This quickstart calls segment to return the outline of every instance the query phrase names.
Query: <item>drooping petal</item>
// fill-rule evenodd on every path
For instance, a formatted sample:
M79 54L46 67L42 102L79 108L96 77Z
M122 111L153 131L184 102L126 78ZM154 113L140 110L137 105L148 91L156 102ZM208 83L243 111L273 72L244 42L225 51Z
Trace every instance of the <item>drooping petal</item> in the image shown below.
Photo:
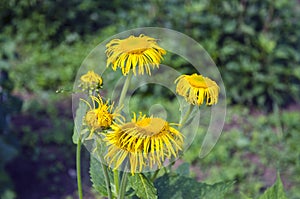
M176 91L179 95L183 96L186 100L188 102L191 104L200 106L204 103L206 98L206 105L212 105L217 103L218 101L219 90L219 86L212 80L208 78L201 75L195 74L191 75L182 75L178 77L175 81L176 85Z

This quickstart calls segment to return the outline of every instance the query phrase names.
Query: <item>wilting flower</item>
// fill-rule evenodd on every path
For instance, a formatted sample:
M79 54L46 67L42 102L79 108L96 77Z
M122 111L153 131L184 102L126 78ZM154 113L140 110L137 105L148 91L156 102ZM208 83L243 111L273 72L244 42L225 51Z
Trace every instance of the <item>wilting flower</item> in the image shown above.
M112 168L117 169L124 163L128 163L131 173L140 172L147 167L153 168L156 164L159 169L166 158L177 157L178 153L183 149L183 135L169 124L168 122L160 118L152 117L146 117L145 115L141 115L137 118L135 114L131 122L120 124L113 124L111 127L112 131L107 133L105 140L108 144L108 151L105 157L108 163Z
M204 103L204 99L206 98L206 105L212 105L218 103L219 88L217 84L212 80L208 78L201 75L195 74L191 74L193 75L182 75L178 77L175 81L177 84L176 88L176 92L180 95L184 96L186 100L190 103L194 105L200 105Z
M166 51L157 44L156 39L141 34L137 37L131 36L125 39L114 39L105 46L107 47L106 54L108 58L107 61L107 67L112 63L112 69L115 70L120 67L124 76L128 74L132 70L134 75L136 75L136 70L138 67L138 74L144 74L145 70L147 74L151 75L150 66L158 68L160 63L162 59L162 55L166 54Z
M79 87L83 88L81 89L84 90L94 90L100 88L102 86L103 82L102 77L97 74L93 71L88 71L88 72L80 77L80 82Z
M101 97L99 96L100 97L91 96L92 102L92 104L91 104L84 100L82 101L85 101L89 107L89 109L85 116L84 121L87 126L91 129L89 138L88 139L93 135L94 131L100 130L99 131L109 128L112 124L115 118L118 121L123 118L118 112L116 109L113 113L113 104L111 105L108 104L109 102L104 103Z

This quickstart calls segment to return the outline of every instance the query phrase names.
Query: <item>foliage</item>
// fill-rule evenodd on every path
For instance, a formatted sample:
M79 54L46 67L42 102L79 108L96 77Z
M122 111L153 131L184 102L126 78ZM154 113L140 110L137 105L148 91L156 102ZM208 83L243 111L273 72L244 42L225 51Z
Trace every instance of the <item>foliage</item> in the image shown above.
M12 74L18 88L24 87L31 91L55 89L62 85L70 86L75 75L76 69L93 46L115 33L136 27L151 26L160 26L180 31L200 42L212 57L221 71L229 99L231 103L242 103L270 109L276 104L282 106L297 100L300 93L299 88L300 79L299 64L300 30L298 21L299 17L299 4L295 1L280 0L272 1L263 1L254 0L247 2L235 0L231 1L203 1L199 2L174 0L170 1L151 1L138 4L133 1L124 2L116 0L109 3L100 1L94 2L89 0L81 1L19 1L18 0L2 3L0 15L0 24L2 28L0 38L5 38L7 45L3 45L9 50L15 48L15 52L10 55L17 56L18 62L14 62ZM183 63L172 59L172 63L166 60L166 64L180 69ZM2 60L1 65L8 61Z
M145 175L141 173L138 173L132 176L129 176L129 187L134 191L129 191L128 193L131 197L135 198L148 199L161 198L186 198L184 197L193 198L205 198L210 199L218 197L219 198L223 198L225 194L232 185L232 182L224 183L218 183L210 185L204 183L200 183L191 178L173 173L167 173L160 177L156 179L154 183ZM91 179L93 183L93 187L103 196L107 196L104 177L99 161L92 157L91 161L91 165L90 169ZM112 173L110 169L110 177L112 177Z
M223 182L210 185L204 183L200 183L191 178L183 176L175 175L165 175L155 180L155 185L158 189L159 198L168 198L172 199L187 198L203 198L207 199L220 198L224 198L225 194L232 185L232 182L227 183Z
M93 184L93 188L102 196L106 196L108 195L106 187L105 180L102 167L100 163L96 158L92 157L91 156L90 165L90 173L91 181ZM110 172L110 173L112 177L112 172Z
M213 184L200 183L184 174L184 175L177 174L174 172L166 173L155 180L153 184L148 178L149 175L140 174L136 174L133 176L129 176L129 187L135 191L128 191L129 196L133 198L144 198L148 199L157 198L175 198L203 198L207 199L220 198L225 198L226 194L233 187L234 182L221 182ZM94 188L103 196L107 196L107 192L105 186L103 173L101 167L100 162L94 158L92 158L91 161L90 173ZM259 197L259 199L265 199L270 198L275 199L286 199L284 188L279 174L278 172L276 182L263 193ZM249 198L244 194L242 194L243 198ZM112 178L112 173L110 169L110 178ZM189 166L186 162L182 165L187 165ZM156 189L157 191L157 197L156 194Z
M131 188L135 191L136 196L140 198L141 199L156 199L157 197L157 190L154 186L153 182L147 178L144 174L140 173L129 177L129 184Z
M0 9L0 26L5 28L1 29L5 33L17 36L17 40L22 43L34 43L41 44L45 42L52 46L53 46L63 41L70 43L80 40L80 36L91 33L110 24L115 23L117 19L114 16L114 12L117 12L119 8L128 9L128 4L119 0L115 0L110 2L102 1L97 1L97 2L90 0L81 1L77 0L69 1L54 1L48 0L42 1L34 0L30 1L14 0L12 1L2 2Z
M277 174L277 179L273 186L266 190L263 195L258 198L261 199L269 199L273 198L276 199L274 198L281 199L287 199L286 194L285 194L283 185L281 181L280 176L281 175Z
M113 17L118 8L122 8L126 9L127 5L123 2L118 0L108 3L109 2L77 1L77 0L65 2L66 1L23 1L16 0L8 2L2 2L0 8L0 24L1 28L0 37L0 42L6 56L1 56L0 66L9 68L13 80L17 89L23 91L38 93L38 92L51 90L53 92L63 85L66 90L71 90L73 80L76 74L76 70L90 50L101 41L111 34L106 32L103 28L109 24L114 23L117 18ZM101 33L96 36L87 36L91 33L100 29L106 34L102 39ZM111 28L106 28L109 32Z
M212 183L218 181L236 180L234 185L235 193L229 193L229 198L238 198L242 197L237 193L243 193L248 196L256 197L275 181L276 171L280 171L287 193L288 198L294 199L299 197L300 193L296 186L300 183L300 177L296 174L300 171L299 162L300 151L297 145L300 139L299 134L300 129L299 122L300 116L299 111L276 111L267 115L260 113L250 113L249 109L241 107L232 107L228 110L226 124L222 134L218 142L212 151L207 156L202 159L198 159L199 149L199 145L203 140L205 133L201 133L197 135L192 145L184 154L184 159L189 162L193 163L192 171L194 171L194 175L201 176L206 183Z

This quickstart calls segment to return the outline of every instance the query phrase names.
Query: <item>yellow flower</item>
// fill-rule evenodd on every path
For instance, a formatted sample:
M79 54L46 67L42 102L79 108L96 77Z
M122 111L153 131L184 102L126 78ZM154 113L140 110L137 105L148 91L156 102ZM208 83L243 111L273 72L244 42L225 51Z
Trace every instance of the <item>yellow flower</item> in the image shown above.
M125 77L129 73L132 68L133 74L136 75L136 68L138 68L138 74L144 74L145 69L147 74L151 75L150 66L158 68L160 63L162 59L162 55L166 54L166 51L162 48L156 43L156 39L141 34L137 37L131 36L125 39L114 39L105 46L107 47L106 54L108 58L107 61L107 67L112 63L112 69L116 70L118 67L122 69L122 73Z
M100 88L102 85L103 81L101 77L93 71L88 71L88 72L80 77L80 82L79 87L80 87L84 90L94 90Z
M194 105L200 105L204 103L204 99L206 98L206 105L212 105L218 103L219 88L217 84L215 82L208 78L201 75L195 74L192 75L182 75L178 77L175 81L176 84L177 82L176 91L177 93L185 97L186 101Z
M148 117L141 115L137 118L135 113L132 121L124 124L113 124L111 127L112 131L107 133L105 139L109 147L105 158L110 166L115 169L118 169L121 165L127 161L130 168L131 173L140 172L145 168L154 168L155 164L159 169L166 158L176 157L183 147L183 135L169 124L168 122L160 118Z
M121 121L120 119L124 118L118 113L118 111L113 112L113 104L109 106L108 101L105 104L100 96L99 97L91 96L92 101L92 105L90 104L86 101L82 99L82 100L86 102L89 107L89 109L85 116L84 120L86 124L91 130L91 132L88 138L88 139L92 137L94 131L101 130L99 131L109 128L112 124L114 119L118 120L116 121Z

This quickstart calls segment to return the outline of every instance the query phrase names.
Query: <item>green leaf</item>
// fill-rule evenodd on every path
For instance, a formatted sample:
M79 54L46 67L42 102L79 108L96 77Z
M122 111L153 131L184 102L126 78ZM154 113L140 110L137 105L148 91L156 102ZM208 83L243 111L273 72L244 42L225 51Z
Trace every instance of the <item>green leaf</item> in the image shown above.
M243 24L240 26L241 31L246 34L250 35L254 35L255 34L255 30L253 29L254 28L249 25Z
M212 185L207 184L203 183L200 184L203 184L203 188L201 190L201 198L208 199L213 199L217 198L222 199L220 198L225 198L225 195L230 188L231 188L234 183L234 181L231 181L227 182L219 182Z
M259 199L287 199L284 189L279 173L277 173L277 179L274 185L266 190L263 195L260 196Z
M236 30L237 22L234 20L229 20L229 22L228 20L226 24L225 22L224 28L224 32L228 33L232 33Z
M220 199L223 198L228 189L232 186L233 182L221 182L211 185L204 183L199 183L194 179L182 176L176 175L164 175L156 180L154 184L157 189L159 198L177 199L186 198L197 198L212 199L216 198Z
M91 156L90 165L90 173L91 181L95 190L99 192L102 196L106 196L108 195L105 182L105 178L103 172L103 170L101 164L96 158L92 157Z
M72 139L74 144L77 144L78 142L79 136L81 132L82 128L83 119L86 113L87 106L84 102L80 100L79 103L78 109L76 111L76 115L74 121L74 129Z
M157 191L152 182L148 179L143 174L139 173L140 174L136 174L133 176L128 176L130 185L136 192L136 195L141 199L153 199L157 198Z
M265 52L270 53L272 52L276 45L276 42L270 39L267 35L263 34L261 34L258 36L258 40L260 45L263 50L265 50Z

